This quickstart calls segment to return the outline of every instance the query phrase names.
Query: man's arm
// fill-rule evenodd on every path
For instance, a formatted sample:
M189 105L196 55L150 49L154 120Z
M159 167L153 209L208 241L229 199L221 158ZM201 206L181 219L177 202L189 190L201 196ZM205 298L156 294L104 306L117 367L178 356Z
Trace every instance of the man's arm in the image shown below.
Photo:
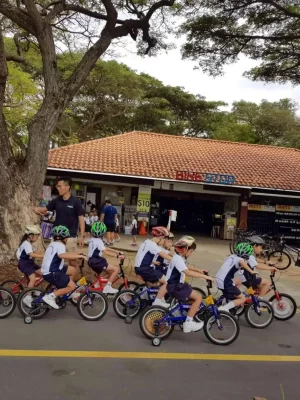
M79 226L80 234L79 243L82 247L83 246L83 242L85 233L85 225L84 216L80 216L78 217L79 221Z
M46 207L34 207L33 210L36 214L40 215L44 215L45 214L49 211L53 211L56 210L56 199L53 199L48 203Z

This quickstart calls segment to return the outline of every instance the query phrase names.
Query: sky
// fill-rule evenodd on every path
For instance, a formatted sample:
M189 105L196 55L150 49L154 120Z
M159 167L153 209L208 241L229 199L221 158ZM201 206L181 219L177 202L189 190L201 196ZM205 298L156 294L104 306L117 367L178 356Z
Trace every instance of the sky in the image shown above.
M180 49L175 49L170 51L166 54L161 54L156 57L141 57L135 54L134 49L131 51L126 51L118 60L138 72L144 72L162 81L164 84L174 86L182 86L189 92L202 95L208 100L220 100L226 102L229 106L235 101L244 100L258 103L263 99L270 101L276 101L282 98L291 98L300 103L300 87L293 88L291 85L265 84L262 82L254 82L242 76L244 72L256 64L243 56L238 63L226 67L224 75L217 78L210 77L199 70L195 70L196 62L181 59Z

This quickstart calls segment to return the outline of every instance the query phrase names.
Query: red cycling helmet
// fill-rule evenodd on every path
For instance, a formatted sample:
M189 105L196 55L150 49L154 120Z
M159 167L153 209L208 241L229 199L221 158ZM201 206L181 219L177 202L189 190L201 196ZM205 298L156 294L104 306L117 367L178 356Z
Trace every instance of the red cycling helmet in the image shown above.
M152 230L152 235L156 237L168 237L170 233L168 229L162 226L157 226L159 227L153 227Z
M193 237L189 236L183 236L183 237L179 239L179 240L175 242L174 247L177 252L180 253L184 252L184 250L190 247L194 244L195 244L195 240Z

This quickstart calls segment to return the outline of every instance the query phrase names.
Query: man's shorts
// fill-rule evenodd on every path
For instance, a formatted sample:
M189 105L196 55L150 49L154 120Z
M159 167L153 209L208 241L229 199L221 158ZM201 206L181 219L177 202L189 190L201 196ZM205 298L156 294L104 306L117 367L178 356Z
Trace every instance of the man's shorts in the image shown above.
M133 230L131 232L132 236L136 236L137 234L137 228L135 227L131 229Z
M237 296L238 296L242 293L241 292L236 286L232 285L233 286L230 286L225 289L221 289L227 301L235 300Z
M174 297L176 299L181 302L187 302L190 297L193 290L191 286L187 283L178 283L176 284L168 284L167 286L167 290L170 296Z
M144 281L146 282L155 283L159 281L164 275L162 272L157 270L152 267L145 268L141 267L137 268L135 268L135 274L141 276Z
M68 285L70 281L70 280L69 276L66 273L68 268L65 264L62 269L63 270L61 270L57 272L52 272L49 274L43 275L43 279L48 282L54 286L58 289L66 288Z
M102 273L103 271L107 269L108 265L108 264L107 260L103 257L91 257L88 262L89 267L95 272L98 274Z
M41 267L36 264L33 259L24 260L20 259L18 263L18 268L21 272L27 276L29 276L35 273L35 271L40 269Z
M107 232L115 232L115 224L110 224L106 225L105 223L107 230Z

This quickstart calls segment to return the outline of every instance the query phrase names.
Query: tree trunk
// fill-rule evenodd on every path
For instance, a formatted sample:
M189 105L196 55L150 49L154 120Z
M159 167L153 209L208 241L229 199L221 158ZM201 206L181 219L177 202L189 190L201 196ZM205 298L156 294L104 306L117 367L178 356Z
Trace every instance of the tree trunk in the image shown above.
M0 170L0 188L1 192L0 201L0 267L7 266L13 261L15 262L16 260L15 254L20 242L20 240L24 233L24 227L28 224L33 224L38 222L38 218L32 211L32 202L31 202L28 190L22 181L22 175L15 170L13 176L9 177Z

